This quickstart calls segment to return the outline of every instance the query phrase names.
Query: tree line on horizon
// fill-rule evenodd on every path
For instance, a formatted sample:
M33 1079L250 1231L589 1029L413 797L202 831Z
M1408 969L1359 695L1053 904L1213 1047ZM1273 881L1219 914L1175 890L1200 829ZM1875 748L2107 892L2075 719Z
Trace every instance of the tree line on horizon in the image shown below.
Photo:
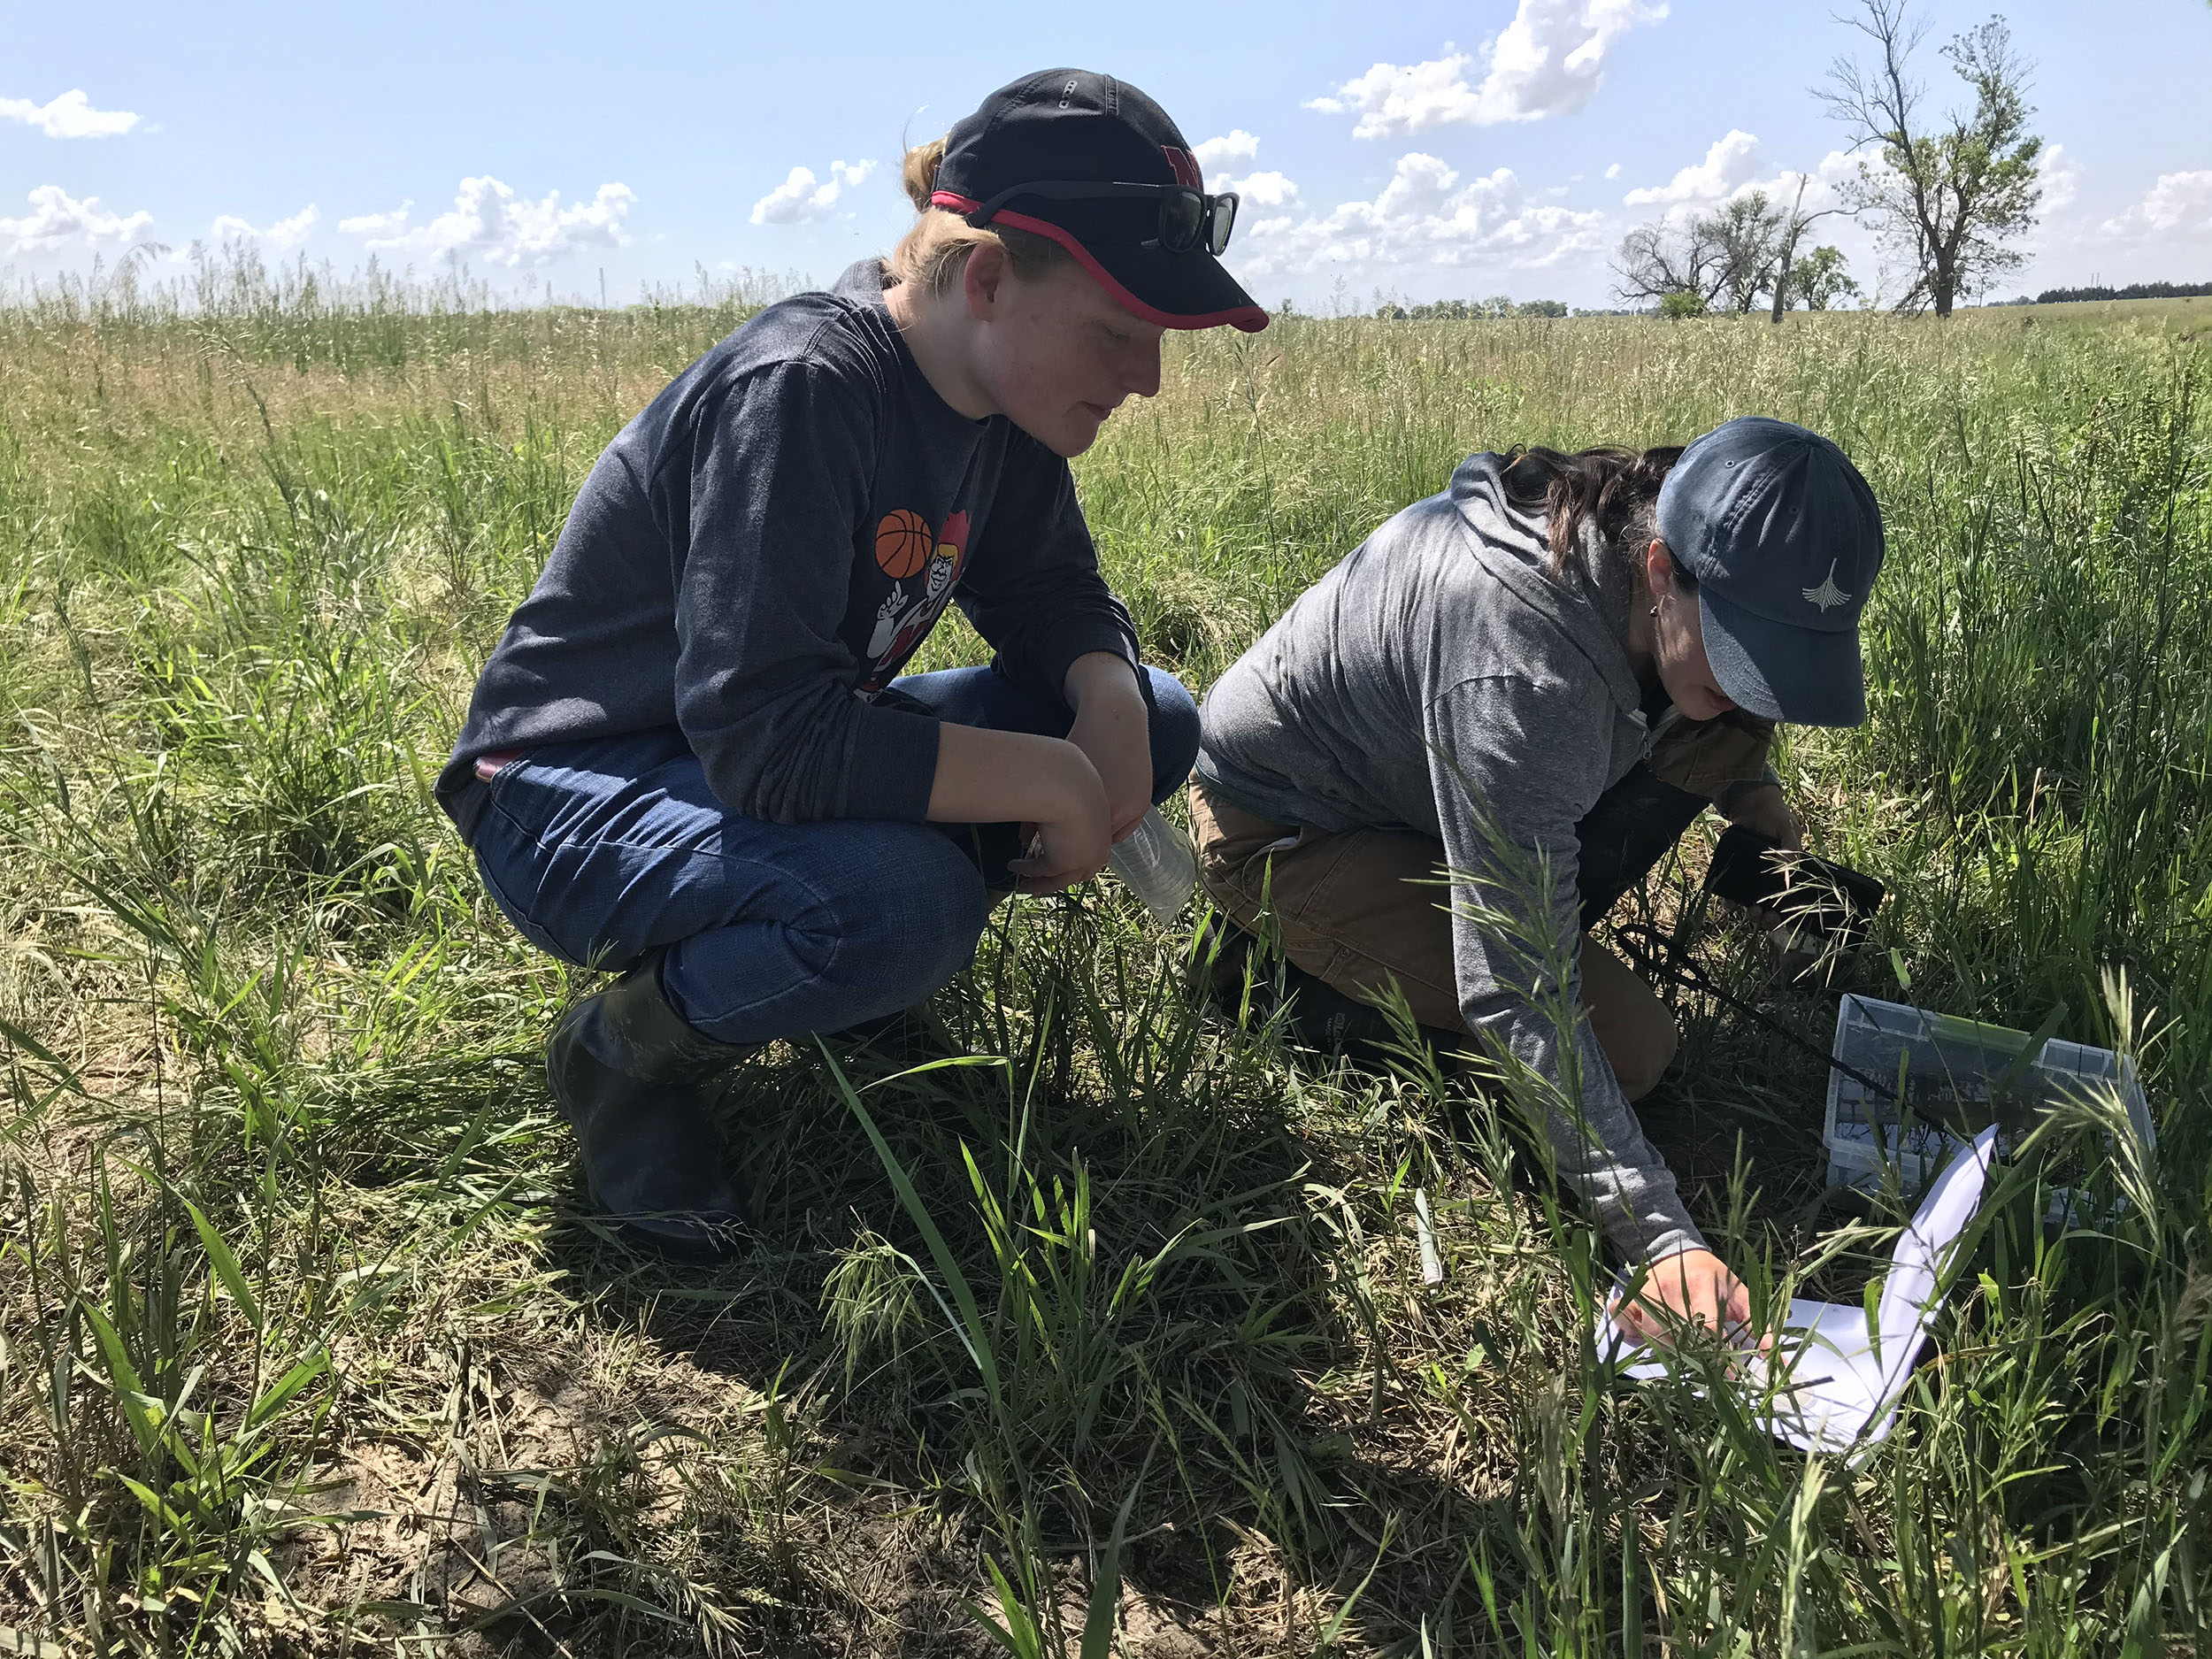
M2116 288L2101 285L2050 288L2042 291L2031 299L2024 296L2007 303L2012 304L2034 303L2038 304L2124 300L2212 297L2212 282L2185 284L2160 281L2134 283Z

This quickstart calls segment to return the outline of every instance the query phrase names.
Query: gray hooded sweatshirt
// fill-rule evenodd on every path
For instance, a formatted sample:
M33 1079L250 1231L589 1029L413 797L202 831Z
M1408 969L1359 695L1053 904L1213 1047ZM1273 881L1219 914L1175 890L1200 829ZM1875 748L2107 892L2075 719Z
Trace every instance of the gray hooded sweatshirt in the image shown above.
M1630 580L1592 528L1567 585L1548 576L1545 523L1508 504L1501 456L1482 452L1460 465L1448 491L1400 511L1305 594L1221 679L1205 699L1197 776L1223 798L1271 821L1339 832L1370 826L1408 827L1440 838L1455 879L1452 926L1460 1009L1470 1029L1544 1081L1548 1134L1560 1171L1593 1202L1608 1239L1630 1258L1652 1259L1705 1242L1682 1205L1673 1177L1642 1132L1579 1008L1577 823L1648 750L1652 739L1626 649ZM1573 998L1572 1057L1544 1002L1560 1008L1554 968L1563 962ZM1540 905L1529 877L1548 864L1548 906ZM1469 915L1478 906L1514 917L1510 928Z

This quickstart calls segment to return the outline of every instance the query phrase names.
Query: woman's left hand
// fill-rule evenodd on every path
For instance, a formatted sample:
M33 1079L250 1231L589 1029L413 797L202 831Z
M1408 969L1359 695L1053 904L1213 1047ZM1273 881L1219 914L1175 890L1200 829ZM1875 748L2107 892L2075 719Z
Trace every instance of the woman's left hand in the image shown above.
M1804 828L1801 821L1790 807L1779 784L1764 782L1739 793L1726 815L1731 821L1764 834L1783 849L1792 851L1804 850Z
M1110 841L1118 843L1134 829L1152 803L1153 764L1149 749L1149 717L1129 663L1116 654L1093 653L1078 659L1067 674L1068 700L1077 711L1067 738L1090 759L1106 789Z

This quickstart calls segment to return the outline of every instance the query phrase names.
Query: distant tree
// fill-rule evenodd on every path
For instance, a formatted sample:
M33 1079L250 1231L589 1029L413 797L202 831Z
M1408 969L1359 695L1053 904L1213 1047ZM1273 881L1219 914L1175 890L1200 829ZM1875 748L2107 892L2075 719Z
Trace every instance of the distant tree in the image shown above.
M2178 284L2164 281L2155 281L2114 288L2101 285L2044 290L2032 299L2024 295L2013 303L2046 303L2099 300L2124 300L2150 298L2191 298L2212 296L2212 283Z
M1790 300L1809 311L1824 311L1844 297L1859 298L1863 290L1846 272L1847 258L1837 247L1824 245L1816 248L1792 268L1787 283Z
M1775 284L1789 216L1760 188L1735 196L1706 219L1707 228L1720 250L1721 293L1733 311L1748 314L1763 293L1769 292Z
M1618 247L1613 265L1616 295L1627 301L1644 301L1663 306L1670 296L1683 296L1696 299L1695 314L1702 314L1724 287L1727 274L1724 251L1705 216L1678 225L1659 219L1632 230Z
M1659 315L1666 320L1678 320L1706 315L1708 308L1704 298L1693 292L1677 290L1661 296L1658 307Z
M1503 295L1479 301L1453 299L1422 303L1409 307L1391 299L1380 302L1374 311L1375 318L1386 320L1452 320L1492 319L1516 317L1565 318L1571 313L1565 303L1550 300L1517 302Z
M1804 233L1816 220L1844 210L1835 206L1807 213L1802 207L1810 176L1800 173L1791 208L1781 230L1777 273L1771 283L1772 302L1769 320L1778 326L1784 312L1793 302L1796 285L1792 277L1796 250Z
M1664 304L1670 296L1688 296L1698 301L1694 315L1722 306L1740 313L1749 311L1774 283L1784 238L1793 219L1762 190L1751 190L1714 210L1681 221L1655 219L1631 232L1617 250L1614 267L1617 292L1621 297Z
M1839 57L1830 72L1830 89L1820 94L1832 116L1847 124L1854 150L1873 149L1844 191L1849 205L1879 229L1886 243L1911 260L1917 275L1898 308L1929 308L1947 318L1958 300L1982 290L1995 274L2020 265L2024 256L2009 243L2034 225L2040 195L2036 169L2042 140L2026 130L2032 110L2024 99L2029 65L2014 54L2006 24L1998 16L1953 39L1941 52L1976 96L1971 114L1955 111L1933 127L1923 114L1924 85L1909 78L1909 59L1926 35L1926 24L1906 21L1910 0L1859 0L1864 15L1850 22L1877 47L1873 65Z

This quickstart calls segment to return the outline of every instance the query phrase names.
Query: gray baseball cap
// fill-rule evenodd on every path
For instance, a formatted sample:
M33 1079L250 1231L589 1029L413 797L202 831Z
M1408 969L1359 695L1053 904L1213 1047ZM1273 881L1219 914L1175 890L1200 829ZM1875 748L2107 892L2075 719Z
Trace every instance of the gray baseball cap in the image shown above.
M1658 533L1697 586L1707 654L1718 686L1737 705L1757 716L1798 724L1844 726L1862 723L1867 711L1857 624L1885 556L1881 511L1863 476L1833 442L1801 426L1763 416L1730 420L1691 443L1663 481L1656 508Z

